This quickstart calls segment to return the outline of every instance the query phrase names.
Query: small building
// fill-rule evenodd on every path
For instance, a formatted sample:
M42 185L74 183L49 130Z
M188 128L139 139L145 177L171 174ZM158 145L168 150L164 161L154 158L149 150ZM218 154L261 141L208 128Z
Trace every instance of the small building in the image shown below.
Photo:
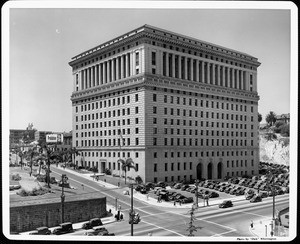
M288 207L286 208L285 208L279 211L278 214L279 225L283 226L287 228L289 228L289 207Z
M290 123L290 115L288 112L287 114L283 114L279 115L276 116L276 121L281 121L287 124L288 123Z

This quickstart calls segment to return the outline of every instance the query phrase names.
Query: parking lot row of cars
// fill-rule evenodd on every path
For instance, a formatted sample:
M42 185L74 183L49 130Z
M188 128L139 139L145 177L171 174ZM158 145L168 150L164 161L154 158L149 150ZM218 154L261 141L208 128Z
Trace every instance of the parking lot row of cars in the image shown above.
M114 233L109 233L107 229L104 227L100 218L93 218L87 222L83 223L81 229L88 230L83 234L89 236L93 235L97 235L106 236L114 235ZM36 230L29 232L29 235L60 235L74 232L73 225L70 221L65 223L61 223L58 227L54 228L52 232L51 231L48 227L38 227Z

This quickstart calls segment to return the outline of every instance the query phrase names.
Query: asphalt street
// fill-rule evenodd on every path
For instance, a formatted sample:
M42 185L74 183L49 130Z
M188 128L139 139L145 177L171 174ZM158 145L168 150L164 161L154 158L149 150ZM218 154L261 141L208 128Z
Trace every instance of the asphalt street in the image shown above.
M243 201L235 202L233 207L225 209L220 209L217 205L199 208L195 212L196 219L194 223L198 230L194 234L195 236L210 237L225 237L254 236L249 230L250 221L265 219L272 217L272 198L264 198L262 202L254 203L247 201ZM189 210L182 208L173 208L161 207L158 205L150 205L142 201L134 199L134 210L139 213L141 217L141 222L134 225L134 236L145 236L150 234L154 236L187 236L187 230L190 219ZM76 175L74 175L68 172L67 174L71 186L77 188L83 187L85 193L94 192L101 192L106 198L108 204L112 206L121 205L121 211L123 212L125 220L118 222L109 223L105 226L110 233L114 233L118 236L129 236L131 226L128 222L128 212L130 208L130 197L122 193L124 189L109 189L101 186L97 183ZM276 208L280 209L289 205L289 195L276 196ZM51 175L58 179L65 170L51 166L52 171ZM71 235L83 235L82 231L76 231ZM71 193L66 192L66 199ZM113 213L116 210L112 209Z

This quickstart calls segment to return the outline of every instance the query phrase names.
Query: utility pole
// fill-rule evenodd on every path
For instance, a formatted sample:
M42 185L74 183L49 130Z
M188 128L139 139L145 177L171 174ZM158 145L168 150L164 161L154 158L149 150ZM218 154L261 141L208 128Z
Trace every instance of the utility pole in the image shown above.
M131 213L130 211L131 217L131 236L133 236L133 224L134 220L133 222L134 218L133 205L133 184L130 185L131 189Z

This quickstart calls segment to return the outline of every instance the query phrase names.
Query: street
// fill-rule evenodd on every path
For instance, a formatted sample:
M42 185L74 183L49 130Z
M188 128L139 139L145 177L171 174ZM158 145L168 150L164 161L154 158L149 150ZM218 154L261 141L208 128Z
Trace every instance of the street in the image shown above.
M214 237L240 237L238 236L249 237L253 235L249 230L250 221L265 219L272 217L272 198L264 198L262 202L252 203L246 200L235 202L233 207L229 208L221 209L216 205L208 207L203 207L199 204L200 208L195 211L195 215L196 219L194 223L198 230L194 234L195 236ZM187 230L190 217L188 213L189 209L179 208L164 208L154 205L150 205L144 202L134 199L134 210L140 214L141 218L141 222L134 225L134 236L145 236L150 233L154 236L187 236L188 232ZM77 188L84 187L84 192L101 192L107 199L107 205L115 206L117 198L117 205L121 205L121 210L124 215L124 221L111 223L105 226L110 233L115 233L116 236L129 236L131 226L128 222L128 212L130 208L130 197L122 194L123 189L109 189L101 186L97 183L76 175L74 175L68 172L67 175L71 186ZM276 196L276 208L280 208L287 207L289 203L289 195ZM59 179L62 173L65 173L63 169L52 166L51 168L52 172L51 175ZM82 235L84 231L76 231L70 235ZM69 193L66 192L66 199ZM113 213L116 209L111 209Z

